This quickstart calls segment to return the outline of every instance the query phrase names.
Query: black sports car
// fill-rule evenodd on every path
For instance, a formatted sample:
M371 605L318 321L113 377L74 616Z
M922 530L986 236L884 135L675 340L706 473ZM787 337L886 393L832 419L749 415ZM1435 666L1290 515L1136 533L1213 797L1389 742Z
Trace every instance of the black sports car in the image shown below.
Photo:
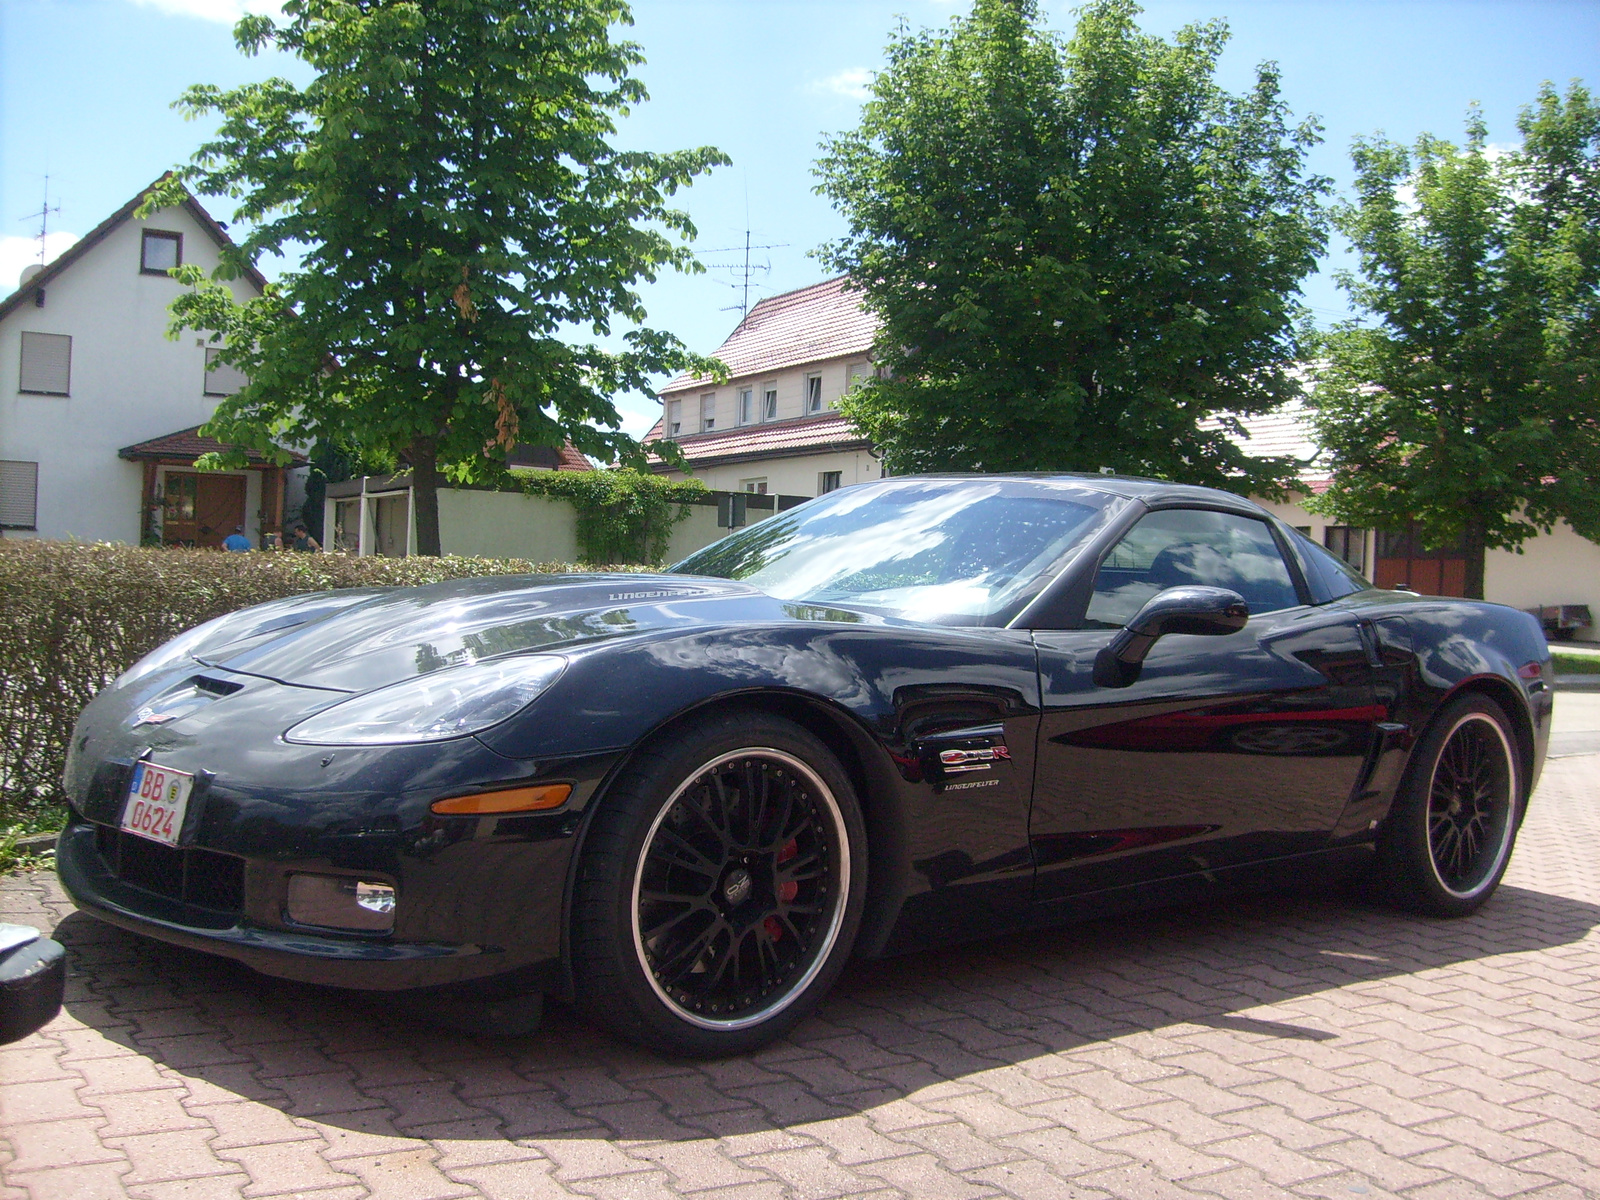
M779 1035L815 1004L848 959L1232 889L1365 869L1399 902L1428 914L1467 915L1496 888L1545 752L1552 702L1549 651L1533 618L1502 606L1381 591L1254 504L1217 491L1109 477L968 476L891 479L834 492L732 534L662 574L474 578L420 588L322 593L261 605L197 627L148 656L97 697L79 719L65 776L73 813L59 845L59 875L83 910L150 937L230 956L270 975L390 991L475 985L484 996L562 994L621 1034L661 1048L705 1054L739 1052Z

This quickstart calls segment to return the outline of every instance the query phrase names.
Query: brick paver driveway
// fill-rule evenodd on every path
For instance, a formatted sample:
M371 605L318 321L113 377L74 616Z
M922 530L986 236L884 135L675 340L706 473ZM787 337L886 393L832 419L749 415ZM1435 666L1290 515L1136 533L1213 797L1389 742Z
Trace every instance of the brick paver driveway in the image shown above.
M558 1009L536 1037L498 1043L451 1034L386 1012L382 1001L261 979L223 963L146 943L73 914L47 872L3 882L5 915L56 929L75 959L67 1012L42 1034L0 1051L0 1117L10 1153L0 1158L0 1200L253 1197L707 1197L1047 1197L1600 1195L1600 755L1551 762L1504 888L1474 920L1421 920L1332 898L1267 896L1174 910L854 968L833 997L793 1038L751 1059L708 1064L667 1061L606 1040Z

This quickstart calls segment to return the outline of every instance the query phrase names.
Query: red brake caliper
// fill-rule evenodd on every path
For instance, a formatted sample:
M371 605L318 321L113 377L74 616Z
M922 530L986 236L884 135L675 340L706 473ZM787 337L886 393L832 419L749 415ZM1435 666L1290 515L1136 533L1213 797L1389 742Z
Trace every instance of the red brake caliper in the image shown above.
M780 903L790 903L796 898L799 888L798 881L786 880L779 883L776 892L776 897ZM797 856L799 852L797 840L791 838L780 849L775 859L778 865L788 862ZM775 916L769 916L763 922L764 928L773 941L778 941L782 935L782 925Z

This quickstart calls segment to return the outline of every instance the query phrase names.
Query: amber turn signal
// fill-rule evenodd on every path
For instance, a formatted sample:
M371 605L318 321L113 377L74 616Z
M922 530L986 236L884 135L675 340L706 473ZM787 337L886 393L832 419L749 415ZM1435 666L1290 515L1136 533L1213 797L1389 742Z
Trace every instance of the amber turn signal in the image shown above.
M550 784L469 795L439 800L431 804L431 812L440 815L498 815L548 810L558 807L566 801L572 790L571 784Z

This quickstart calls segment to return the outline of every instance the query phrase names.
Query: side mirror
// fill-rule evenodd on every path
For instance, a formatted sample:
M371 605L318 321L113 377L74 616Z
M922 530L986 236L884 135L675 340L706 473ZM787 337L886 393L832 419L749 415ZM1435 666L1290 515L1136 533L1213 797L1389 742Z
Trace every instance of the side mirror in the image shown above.
M1165 589L1152 597L1096 657L1093 678L1097 685L1107 687L1128 687L1138 679L1145 656L1158 639L1168 634L1227 635L1242 629L1250 616L1248 606L1239 594L1231 590L1208 586L1189 585Z

